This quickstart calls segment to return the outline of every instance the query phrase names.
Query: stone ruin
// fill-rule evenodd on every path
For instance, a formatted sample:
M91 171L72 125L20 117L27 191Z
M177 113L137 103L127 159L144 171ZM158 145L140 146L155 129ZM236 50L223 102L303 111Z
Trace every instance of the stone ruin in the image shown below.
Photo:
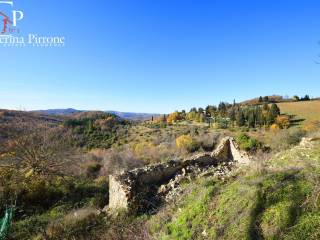
M144 167L124 172L116 176L110 175L109 178L109 210L116 210L123 209L128 211L143 212L147 212L157 207L164 199L166 194L175 187L176 183L184 176L191 173L196 174L200 174L202 170L211 169L216 169L221 172L221 166L227 167L233 164L248 164L250 160L249 156L245 152L241 151L234 139L230 137L227 137L222 139L217 148L211 153L205 153L197 155L183 161L177 161L173 160L168 162Z

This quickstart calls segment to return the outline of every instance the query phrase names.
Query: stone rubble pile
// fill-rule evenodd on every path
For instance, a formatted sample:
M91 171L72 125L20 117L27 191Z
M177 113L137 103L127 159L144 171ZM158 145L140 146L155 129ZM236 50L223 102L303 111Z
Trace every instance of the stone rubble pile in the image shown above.
M177 161L173 160L168 162L144 167L124 172L116 176L109 175L109 209L119 209L144 211L148 211L155 208L161 201L170 201L182 192L180 185L183 181L190 181L195 177L209 175L213 175L223 179L230 171L233 165L238 164L248 164L250 160L249 156L244 152L240 150L234 139L230 137L223 138L220 144L211 154L205 153L196 155L183 161Z
M163 199L167 203L175 201L178 197L182 195L184 189L181 187L181 183L186 182L191 182L195 178L211 176L216 177L223 181L227 177L228 177L234 165L233 161L228 163L224 163L217 166L213 166L213 165L202 168L198 166L189 166L183 169L173 178L166 184L161 185L158 190L158 193Z

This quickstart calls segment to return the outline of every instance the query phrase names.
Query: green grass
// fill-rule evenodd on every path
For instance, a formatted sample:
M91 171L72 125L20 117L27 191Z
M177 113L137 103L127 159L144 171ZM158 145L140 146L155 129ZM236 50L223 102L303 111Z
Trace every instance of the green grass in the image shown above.
M198 179L196 183L187 184L185 191L189 192L178 205L168 206L160 213L152 217L149 223L156 239L235 239L268 239L272 240L281 239L320 239L320 213L318 196L320 192L320 150L319 145L311 149L302 149L298 147L278 154L267 162L263 171L258 171L252 167L248 167L238 172L236 176L224 182L207 179Z

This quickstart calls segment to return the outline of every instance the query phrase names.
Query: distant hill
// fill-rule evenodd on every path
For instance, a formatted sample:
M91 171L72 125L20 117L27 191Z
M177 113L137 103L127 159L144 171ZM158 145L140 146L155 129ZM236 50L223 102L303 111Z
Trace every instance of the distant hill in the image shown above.
M36 112L18 111L14 110L0 109L0 124L15 122L31 122L54 123L60 123L64 121L64 117L62 116L55 116L41 112Z
M13 137L27 126L38 125L43 125L50 126L54 127L60 124L64 121L64 117L62 116L47 115L42 113L19 111L12 110L0 109L0 145L8 139Z
M83 112L84 111L74 109L72 108L69 108L65 109L56 109L40 110L33 111L36 112L41 113L49 115L58 115L69 116L74 114L77 113Z
M161 115L159 114L141 113L124 112L112 111L106 111L106 112L115 114L116 115L120 117L125 119L136 120L140 120L142 121L147 120L151 120L152 116L155 117L157 117Z
M133 120L141 120L139 121L149 120L153 117L157 117L161 115L160 114L140 113L127 112L111 111L103 111L105 112L114 114L124 119ZM66 108L68 109L56 109L40 110L34 111L32 112L36 112L49 115L64 116L70 116L76 114L78 114L84 112L90 112L86 110L79 110L71 108Z
M268 102L275 102L275 103L279 102L288 101L292 101L292 99L284 99L282 96L278 95L271 95L266 97L268 97ZM240 104L245 105L253 105L261 103L259 101L259 97L258 97L256 98L255 98L243 101L244 102L240 102ZM262 96L263 99L266 96Z

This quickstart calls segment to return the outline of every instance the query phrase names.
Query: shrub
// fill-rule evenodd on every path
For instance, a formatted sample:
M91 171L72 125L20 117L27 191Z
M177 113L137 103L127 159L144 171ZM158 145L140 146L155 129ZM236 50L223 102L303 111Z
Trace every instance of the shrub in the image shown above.
M303 130L305 130L307 132L314 132L320 129L320 122L318 121L311 121L313 122L309 122L305 124L304 123Z
M176 144L179 149L189 151L187 152L192 152L196 151L199 147L196 141L189 135L180 135L176 140Z
M277 132L280 128L278 124L273 124L270 126L270 130L274 132Z
M168 117L167 119L167 123L171 124L180 120L182 120L182 117L180 113L176 111L176 112L171 113Z
M88 164L88 165L86 169L86 175L89 177L96 177L98 175L100 170L101 170L102 166L101 164L97 162L95 162Z
M256 139L251 137L244 133L240 133L236 138L236 140L242 150L248 151L252 152L255 151L261 147L261 143Z
M272 137L270 143L272 149L281 150L283 150L289 148L294 145L298 144L301 140L306 134L306 132L302 129L297 128L294 128L290 129L284 129L280 130L276 133L272 135Z
M219 134L213 133L203 133L196 137L196 140L199 145L199 147L203 149L205 151L213 151L217 142L218 142Z
M276 122L280 128L285 129L289 128L290 124L290 120L288 116L284 115L279 115L278 117L277 115Z

